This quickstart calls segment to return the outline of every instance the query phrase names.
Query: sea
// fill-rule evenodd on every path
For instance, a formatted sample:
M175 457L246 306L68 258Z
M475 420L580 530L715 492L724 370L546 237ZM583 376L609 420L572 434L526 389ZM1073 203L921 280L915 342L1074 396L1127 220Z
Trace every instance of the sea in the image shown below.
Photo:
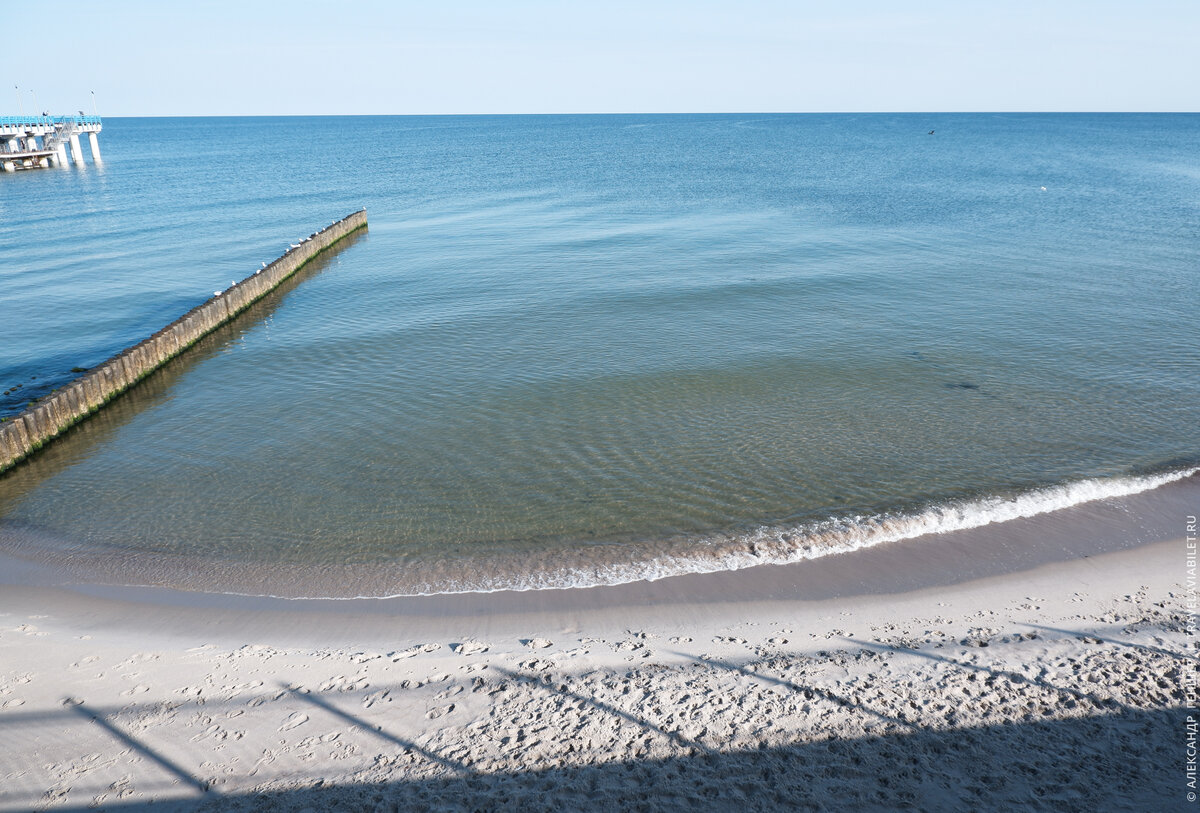
M325 225L365 206L370 228L324 254L280 290L0 479L0 551L64 569L82 581L275 596L337 598L587 587L812 559L1131 494L1195 475L1200 458L1200 115L1186 114L663 115L106 118L99 141L104 163L0 175L0 419L140 340Z

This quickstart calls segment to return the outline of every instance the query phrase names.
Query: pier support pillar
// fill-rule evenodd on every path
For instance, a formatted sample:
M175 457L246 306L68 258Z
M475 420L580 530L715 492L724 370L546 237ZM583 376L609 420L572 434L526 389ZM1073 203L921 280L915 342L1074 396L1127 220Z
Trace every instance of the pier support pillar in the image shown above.
M73 134L69 137L72 161L77 165L83 166L84 162L82 150L78 135L79 134Z
M66 144L63 142L58 142L57 147L58 165L65 168L69 166L69 163Z
M89 132L88 134L91 152L94 162L97 164L101 163L101 157L96 132Z
M10 160L5 160L0 166L6 172L15 172L16 168L15 163Z

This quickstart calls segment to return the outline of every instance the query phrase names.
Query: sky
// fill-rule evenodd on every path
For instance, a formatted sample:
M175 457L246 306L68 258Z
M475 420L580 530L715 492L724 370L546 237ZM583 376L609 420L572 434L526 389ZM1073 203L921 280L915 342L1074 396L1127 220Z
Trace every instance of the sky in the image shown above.
M1167 111L1200 111L1200 0L1062 0L975 2L969 0L726 2L656 0L600 2L452 2L279 2L212 0L182 3L141 0L59 0L41 26L4 37L7 92L0 93L0 114L86 111L115 116L560 113L620 112Z

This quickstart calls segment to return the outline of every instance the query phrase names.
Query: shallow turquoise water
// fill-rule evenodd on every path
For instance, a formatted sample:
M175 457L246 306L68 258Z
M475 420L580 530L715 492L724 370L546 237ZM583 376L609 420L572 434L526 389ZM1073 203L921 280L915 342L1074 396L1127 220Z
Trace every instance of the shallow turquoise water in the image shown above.
M0 482L0 524L18 552L86 563L104 578L239 590L233 571L254 570L254 590L338 595L588 584L750 563L798 556L825 533L952 509L977 514L1034 489L1185 469L1200 458L1200 115L796 115L109 120L101 137L105 166L0 177L0 386L4 415L144 336L306 234L365 204L371 230L153 386Z

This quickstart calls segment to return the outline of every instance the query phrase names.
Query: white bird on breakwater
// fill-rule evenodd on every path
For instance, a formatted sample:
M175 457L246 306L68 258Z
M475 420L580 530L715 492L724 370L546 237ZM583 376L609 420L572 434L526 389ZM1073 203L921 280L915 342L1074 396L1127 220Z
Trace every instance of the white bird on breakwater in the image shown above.
M214 294L213 292L214 297L217 297L222 295L222 291L214 291Z
M264 270L267 266L267 264L266 262L262 262L262 267Z

